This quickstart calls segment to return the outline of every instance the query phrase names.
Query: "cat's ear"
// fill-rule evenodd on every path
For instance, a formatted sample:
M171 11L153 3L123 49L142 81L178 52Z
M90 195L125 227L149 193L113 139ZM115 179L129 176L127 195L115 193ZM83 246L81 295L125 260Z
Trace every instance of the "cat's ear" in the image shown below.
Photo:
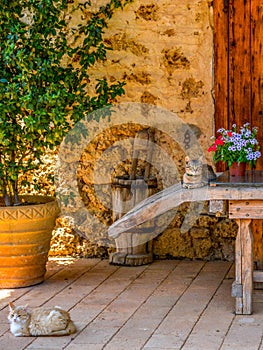
M202 164L204 160L204 159L203 155L202 155L200 157L199 155L199 160Z
M25 305L22 307L24 311L25 310L27 312L29 312L29 308L27 303L26 305Z
M13 302L9 302L9 309L10 311L14 310L15 306Z
M186 156L185 159L185 163L188 163L190 160L189 156Z

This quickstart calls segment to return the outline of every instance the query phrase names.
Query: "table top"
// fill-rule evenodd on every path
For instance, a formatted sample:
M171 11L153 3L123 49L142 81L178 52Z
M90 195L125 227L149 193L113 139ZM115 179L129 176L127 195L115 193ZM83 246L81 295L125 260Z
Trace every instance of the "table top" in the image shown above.
M230 176L229 171L226 171L220 175L214 180L210 182L210 186L226 186L230 187L241 186L258 187L263 186L263 171L261 170L247 170L245 174L245 176Z

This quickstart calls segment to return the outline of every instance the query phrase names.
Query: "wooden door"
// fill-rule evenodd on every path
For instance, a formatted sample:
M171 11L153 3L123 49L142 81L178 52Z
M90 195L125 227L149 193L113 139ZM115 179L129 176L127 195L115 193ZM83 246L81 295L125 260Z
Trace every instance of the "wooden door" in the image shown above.
M215 101L215 131L222 127L231 129L233 122L240 126L247 122L259 128L258 137L263 152L263 0L214 0L214 79ZM253 231L255 242L255 247L254 252L255 258L261 269L263 266L263 221L258 220L253 222ZM263 170L263 156L257 161L257 169ZM224 165L220 164L218 168L219 171L225 170Z
M259 131L258 138L263 146L263 1L259 0L214 0L214 69L215 111L215 131L221 127L231 128L232 124L242 125L246 122L250 122L252 126L259 126ZM262 156L257 165L257 169L263 169L263 158Z

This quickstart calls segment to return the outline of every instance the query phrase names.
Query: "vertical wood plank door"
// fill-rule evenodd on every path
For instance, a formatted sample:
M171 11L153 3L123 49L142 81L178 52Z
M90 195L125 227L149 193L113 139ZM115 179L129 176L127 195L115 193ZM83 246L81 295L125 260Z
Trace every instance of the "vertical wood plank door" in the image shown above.
M215 131L222 127L231 128L234 123L241 127L246 121L259 128L258 138L263 148L263 0L214 0L214 75L215 81L214 85L215 95ZM257 163L257 169L263 169L263 156ZM220 170L225 170L222 164Z
M258 135L262 153L263 153L263 0L214 0L214 80L215 102L215 131L222 127L227 128L231 128L234 123L241 127L246 121L259 128ZM254 254L260 268L263 268L263 220L254 220L252 226L255 244ZM257 162L256 169L263 170L263 155ZM225 171L225 164L218 164L218 171Z

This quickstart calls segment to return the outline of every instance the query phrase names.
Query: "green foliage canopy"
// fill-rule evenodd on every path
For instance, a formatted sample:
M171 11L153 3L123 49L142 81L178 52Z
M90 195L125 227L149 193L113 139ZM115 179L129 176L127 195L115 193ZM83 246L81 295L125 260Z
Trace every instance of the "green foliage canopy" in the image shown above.
M64 136L72 126L90 112L111 104L115 97L124 94L123 82L119 82L109 85L106 80L98 80L95 88L91 95L87 91L90 83L89 68L100 60L104 60L108 49L103 41L103 34L109 20L116 9L122 7L132 0L110 0L108 4L102 7L85 21L71 29L65 19L69 4L67 0L2 0L0 8L0 188L5 199L6 205L19 204L18 193L20 175L33 171L38 168L42 157L47 148L52 149L60 144ZM92 11L92 1L88 1L84 4L79 4L77 8L85 10L89 7ZM69 45L69 36L73 41L73 45ZM28 185L25 180L23 185Z

